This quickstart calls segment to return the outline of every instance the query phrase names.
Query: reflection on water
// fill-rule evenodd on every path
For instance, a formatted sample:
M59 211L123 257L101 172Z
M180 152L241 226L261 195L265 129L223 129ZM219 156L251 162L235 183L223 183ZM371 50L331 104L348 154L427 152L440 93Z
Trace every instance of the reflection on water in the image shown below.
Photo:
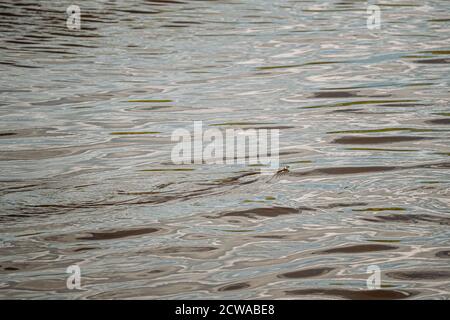
M7 1L0 3L0 68L1 72L0 105L0 202L0 298L15 298L312 298L364 299L449 298L450 286L449 262L450 242L449 160L450 8L447 2L406 0L392 5L381 1L382 19L381 30L367 30L365 1L189 1L81 1L82 29L78 31L66 28L67 1ZM260 175L258 167L239 165L173 165L170 160L172 131L178 128L191 128L194 120L202 120L205 126L225 128L280 128L281 164L290 166L289 172L272 178ZM66 289L66 268L76 263L82 270L82 291ZM378 265L382 273L381 290L366 289L367 266Z

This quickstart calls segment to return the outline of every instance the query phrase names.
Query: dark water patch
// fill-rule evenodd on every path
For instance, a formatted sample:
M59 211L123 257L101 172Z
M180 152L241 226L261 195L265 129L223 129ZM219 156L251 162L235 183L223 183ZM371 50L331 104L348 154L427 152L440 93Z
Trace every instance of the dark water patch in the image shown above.
M335 269L333 268L327 267L323 267L321 268L317 268L305 269L286 273L280 274L277 276L280 278L287 278L291 279L302 278L308 278L321 276L330 272Z
M304 62L303 66L308 66L325 65L330 64L341 63L338 61L313 61L305 63ZM333 29L329 31L337 31ZM324 31L326 30L321 30Z
M161 27L172 28L183 28L188 27L188 25L174 24L170 25L172 24L163 24L165 25L161 25Z
M92 45L88 45L76 43L59 43L60 46L67 47L84 48L98 48L98 46Z
M7 40L3 41L6 43L19 44L36 44L36 42L34 41L32 41L24 39L16 39L12 40Z
M219 248L215 247L203 247L197 246L199 247L170 247L162 249L158 249L157 251L163 253L170 253L189 252L204 252L216 250Z
M178 4L182 4L187 3L182 1L176 0L150 0L148 1L150 4L159 5Z
M384 7L419 7L422 5L416 4L398 3L384 3L386 4L380 3L379 6Z
M258 67L255 69L260 70L264 70L283 69L296 68L304 66L319 65L324 65L329 64L340 63L337 61L314 61L310 62L301 64L285 65L280 65L268 66Z
M0 62L0 64L6 65L10 65L15 67L24 68L42 68L39 66L33 65L29 65L19 64L11 62Z
M245 199L247 200L243 200L242 203L265 203L265 201L261 200L255 200Z
M136 107L128 109L125 110L129 111L133 111L137 112L146 111L152 111L164 109L171 108L173 108L174 107L169 105L165 106L161 106L157 105L158 106L142 107Z
M254 238L271 239L284 239L288 237L285 235L257 235L255 236L254 237Z
M84 38L88 39L95 38L101 38L105 37L97 33L91 33L81 32L83 33L77 32L66 32L63 28L64 32L56 32L52 31L47 33L54 36L70 37L77 38ZM87 31L88 30L93 31L97 29L93 28L89 28L85 26L83 26L83 31Z
M406 209L399 207L384 207L382 208L373 208L355 209L351 210L354 211L369 211L373 212L388 211L405 211Z
M450 59L446 58L435 58L437 59L432 59L418 60L412 61L419 64L446 64L450 63Z
M337 109L339 110L334 110L329 113L359 113L357 112L364 110L362 109Z
M371 151L390 152L416 152L421 150L413 149L394 149L376 148L360 148L356 147L354 148L346 148L346 150L363 151Z
M298 160L296 161L289 161L288 164L306 164L313 163L313 161L311 160Z
M435 254L436 257L445 259L449 259L450 257L450 250L442 250L444 251L440 251Z
M17 133L11 132L1 132L0 135L0 137L11 136L17 135Z
M325 206L321 206L318 208L326 209L341 208L357 206L364 206L368 205L368 203L362 202L357 202L353 203L332 203Z
M296 64L292 65L278 65L270 66L258 67L255 69L260 70L267 70L280 69L295 68L300 67L303 65L301 64Z
M258 125L271 125L276 123L258 122L226 122L224 123L211 124L208 126L241 126Z
M127 100L127 102L134 103L164 103L173 102L173 100L167 99L136 99L132 100Z
M23 89L10 89L4 88L6 89L0 89L0 94L7 93L27 93L31 92L31 90Z
M284 156L297 154L302 153L302 150L283 150L285 151L280 151L279 154L280 156ZM273 155L269 152L268 156L269 156Z
M326 12L335 12L352 11L360 11L360 10L348 8L342 9L302 9L303 12L311 12L315 13ZM326 30L320 30L322 32Z
M364 136L345 136L343 137L334 139L331 143L344 144L385 144L403 142L413 141L426 140L435 139L431 137L407 136L380 136L376 137Z
M186 172L193 171L196 169L190 168L161 168L159 169L146 169L140 170L138 171L145 172Z
M153 250L154 253L163 254L175 254L196 253L204 253L218 250L220 248L209 246L175 246L171 247L160 248Z
M356 253L362 253L382 251L399 249L397 248L399 247L394 246L378 244L363 244L359 245L354 245L334 248L313 252L313 254L337 254L341 253L345 254Z
M357 93L348 91L319 91L321 92L316 92L313 94L313 98L343 98L356 97L357 95Z
M244 233L253 232L256 230L246 229L214 229L217 230L224 232L239 233Z
M430 19L426 21L433 22L450 22L450 18L439 18L437 19Z
M217 179L212 182L204 183L206 185L226 185L239 184L243 183L239 180L241 179L250 176L257 175L260 173L258 172L246 172L239 175L231 176L233 177L228 177L220 179Z
M450 125L450 118L443 118L441 119L434 119L426 121L426 123L442 125Z
M297 176L318 175L324 174L329 175L339 175L354 174L371 173L391 171L399 168L398 167L390 166L368 166L364 167L334 167L314 169L312 170L300 172L294 172L292 171L288 173L291 176Z
M284 174L291 176L298 176L317 175L324 174L335 175L354 174L376 172L390 171L394 170L415 169L423 168L426 169L450 169L450 162L440 162L438 163L428 163L415 165L405 166L375 166L353 167L338 167L320 168L307 171L298 172L294 171L290 171Z
M9 12L0 11L0 16L7 17L12 17L17 18L22 17L26 17L26 15L20 14Z
M414 223L419 223L423 222L434 223L441 225L450 225L450 218L431 215L423 214L392 214L388 215L378 215L368 218L362 218L362 220L373 222L393 222Z
M256 127L247 128L249 129L261 130L259 129L267 130L275 129L282 130L286 130L295 128L297 127L291 126L260 126Z
M419 82L417 83L412 83L406 84L403 86L408 87L416 87L427 86L431 86L435 84L431 82ZM410 105L413 106L427 106L424 104L418 104L416 105Z
M109 134L114 135L140 135L155 134L159 134L162 132L152 131L144 131L142 132L112 132Z
M144 14L142 15L148 14L152 15L154 14L158 14L162 12L163 11L152 11L144 10L128 9L124 9L116 8L115 11L120 12L134 14Z
M154 233L161 230L157 228L142 228L140 229L119 230L115 231L97 232L92 232L87 236L79 236L75 238L78 240L109 240L137 236L152 233Z
M300 209L288 207L270 207L266 208L257 208L245 210L238 211L234 211L222 213L217 216L222 217L245 217L253 219L260 217L275 217L284 215L288 215L301 213L302 210ZM309 208L306 210L314 210Z
M300 108L307 109L323 108L336 107L342 107L358 105L370 105L375 104L396 103L402 103L406 102L407 103L412 102L416 102L419 100L364 100L362 101L354 101L338 103L324 105L308 106L302 107Z
M436 55L450 55L450 50L430 50L428 51L421 51L421 53L424 53Z
M100 249L97 247L80 247L75 249L74 248L73 252L81 252L93 250Z
M341 134L343 133L350 134L357 133L355 134L366 133L372 133L393 132L401 131L416 132L431 132L442 131L440 130L433 129L415 128L384 128L380 129L365 129L355 130L351 130L331 131L326 133L329 134ZM450 119L444 119L446 120L450 120Z
M26 237L36 235L42 234L44 232L31 232L33 233L28 233L17 235L15 236L20 238L22 237Z
M55 54L62 55L77 55L78 53L68 51L64 51L55 49L51 50L39 50L32 47L24 47L21 49L26 50L27 50L35 52Z
M20 269L13 267L12 267L6 267L2 270L9 271L16 271Z
M2 262L2 264L0 264L0 272L9 271L18 271L22 269L18 266L16 266L13 264L12 263Z
M442 162L438 163L431 163L418 165L414 166L411 166L411 168L419 168L436 169L450 169L450 162Z
M402 58L411 59L420 59L433 58L433 56L429 56L417 55L404 55L406 56L402 56Z
M385 273L388 277L401 280L441 280L450 278L450 271L446 270L408 270L406 271L393 271Z
M162 193L158 191L127 191L119 190L118 189L117 194L122 195L135 195L139 196L146 195L158 195Z
M8 273L17 271L22 272L48 271L49 267L49 262L30 259L25 261L4 261L0 262L0 273ZM68 259L64 261L51 261L51 267L65 269L69 265L76 264L80 262L72 259Z
M232 291L245 289L250 287L250 284L245 282L241 282L243 283L230 284L230 285L223 286L218 289L219 292L228 291Z
M407 291L377 289L379 290L358 290L336 289L319 289L302 289L285 291L285 293L289 295L302 296L318 295L321 296L337 296L345 299L356 300L381 300L402 299L410 297L414 294Z

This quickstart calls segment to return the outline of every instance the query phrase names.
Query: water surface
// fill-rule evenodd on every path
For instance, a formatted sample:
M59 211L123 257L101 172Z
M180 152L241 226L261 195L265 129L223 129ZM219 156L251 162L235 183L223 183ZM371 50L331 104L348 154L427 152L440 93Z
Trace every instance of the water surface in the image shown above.
M66 24L67 1L5 1L0 3L0 233L0 298L80 299L85 298L247 299L274 298L394 299L449 298L450 288L450 216L449 161L450 8L447 1L379 1L382 19L381 30L366 29L366 1L189 1L80 1L82 30L68 30ZM258 174L260 168L247 165L172 165L170 157L172 131L178 128L192 129L193 121L203 121L205 128L280 128L281 164L290 166L290 172L271 179ZM75 263L82 268L82 290L66 289L66 268ZM382 272L381 290L366 290L367 266L378 265Z

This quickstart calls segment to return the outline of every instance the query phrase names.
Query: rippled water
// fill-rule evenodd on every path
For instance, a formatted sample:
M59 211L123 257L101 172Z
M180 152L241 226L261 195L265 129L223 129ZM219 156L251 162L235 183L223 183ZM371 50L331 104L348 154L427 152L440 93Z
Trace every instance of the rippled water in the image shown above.
M366 1L239 1L81 1L81 31L66 28L66 7L74 1L8 1L0 3L0 145L0 232L0 298L235 298L450 298L449 96L450 72L450 7L448 1L371 1L381 7L381 30L367 30ZM258 174L260 168L243 165L172 165L170 134L177 128L191 128L194 120L224 128L280 128L281 164L290 166L290 171L272 179ZM367 267L378 265L382 274L381 290L366 290ZM67 266L80 265L82 290L66 289Z

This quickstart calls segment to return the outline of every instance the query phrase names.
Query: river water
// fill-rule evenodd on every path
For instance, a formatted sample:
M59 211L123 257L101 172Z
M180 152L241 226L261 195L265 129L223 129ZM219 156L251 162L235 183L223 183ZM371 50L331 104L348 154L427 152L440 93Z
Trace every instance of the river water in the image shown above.
M75 1L7 1L0 2L0 298L64 299L157 298L173 299L218 298L230 299L387 298L429 299L450 297L450 215L449 162L450 7L448 1L371 1L381 9L381 29L367 29L367 2L350 0L316 1L263 0L195 1L80 1L81 30L68 29L66 8ZM179 128L192 129L193 121L202 121L205 128L276 128L280 130L280 166L289 165L289 171L272 177L258 174L260 167L248 165L190 164L176 165L171 162L172 132ZM81 290L67 288L68 266L80 266ZM381 271L381 289L367 289L368 269Z

